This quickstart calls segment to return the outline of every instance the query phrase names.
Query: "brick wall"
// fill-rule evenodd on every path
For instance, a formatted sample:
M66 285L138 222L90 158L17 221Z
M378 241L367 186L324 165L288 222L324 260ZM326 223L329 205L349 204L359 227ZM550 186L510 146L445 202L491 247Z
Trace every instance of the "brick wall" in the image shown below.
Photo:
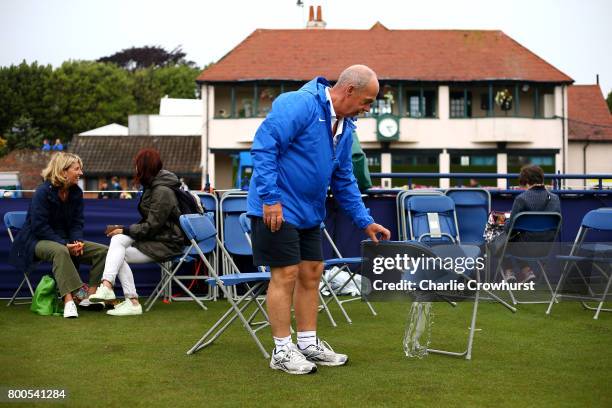
M15 150L0 159L0 171L18 171L21 184L23 189L35 189L42 181L40 174L43 169L51 158L52 152L43 152L39 150Z

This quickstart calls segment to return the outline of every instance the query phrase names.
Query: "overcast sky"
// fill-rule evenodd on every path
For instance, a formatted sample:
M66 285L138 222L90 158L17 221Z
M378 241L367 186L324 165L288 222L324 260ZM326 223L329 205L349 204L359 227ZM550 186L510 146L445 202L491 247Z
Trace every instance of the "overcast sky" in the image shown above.
M309 5L322 5L324 19L330 28L368 29L378 20L391 29L500 29L581 84L595 83L595 74L599 73L601 86L606 95L612 88L612 0L606 0L423 0L369 0L303 0L304 8L296 7L297 0L27 0L0 0L0 66L17 64L24 60L57 66L67 59L93 60L133 46L159 45L169 50L181 45L187 56L201 66L219 59L257 28L304 28ZM329 50L340 54L342 50Z

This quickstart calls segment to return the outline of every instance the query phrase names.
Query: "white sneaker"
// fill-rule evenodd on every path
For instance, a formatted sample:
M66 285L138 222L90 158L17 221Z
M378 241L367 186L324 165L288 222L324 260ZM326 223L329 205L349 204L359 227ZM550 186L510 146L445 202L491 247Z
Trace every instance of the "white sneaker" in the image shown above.
M317 369L316 365L306 360L306 359L298 349L296 345L292 343L288 343L287 345L273 350L270 363L270 368L277 370L281 370L290 374L306 374L315 373Z
M68 302L64 304L64 308L63 315L64 318L77 318L78 316L77 308L75 302L71 300L71 301Z
M116 299L116 297L113 290L108 288L104 284L100 284L96 290L95 294L89 295L89 302L96 302L111 301Z
M93 310L97 311L102 310L106 307L105 306L104 302L91 302L90 299L86 298L81 301L78 305L80 307L85 308L88 310Z
M142 306L139 304L133 305L130 299L127 299L120 303L121 304L116 305L114 309L107 311L107 315L119 316L142 315Z
M310 345L304 349L298 349L308 361L321 365L328 366L337 366L344 365L348 360L348 356L344 354L336 353L327 342L317 338L316 343Z

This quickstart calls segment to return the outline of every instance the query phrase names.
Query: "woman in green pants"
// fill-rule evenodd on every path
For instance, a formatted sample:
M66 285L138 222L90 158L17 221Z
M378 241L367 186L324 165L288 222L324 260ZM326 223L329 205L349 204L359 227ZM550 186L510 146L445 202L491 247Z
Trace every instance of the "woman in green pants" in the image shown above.
M79 315L72 294L84 286L73 261L91 265L89 284L91 294L99 284L104 267L107 246L83 240L84 217L83 212L83 192L77 184L82 174L82 161L77 155L61 152L53 155L47 166L41 173L44 181L36 190L32 199L24 225L16 237L11 250L9 262L20 270L27 270L34 267L36 259L52 262L52 268L59 291L64 301L64 318L75 318Z

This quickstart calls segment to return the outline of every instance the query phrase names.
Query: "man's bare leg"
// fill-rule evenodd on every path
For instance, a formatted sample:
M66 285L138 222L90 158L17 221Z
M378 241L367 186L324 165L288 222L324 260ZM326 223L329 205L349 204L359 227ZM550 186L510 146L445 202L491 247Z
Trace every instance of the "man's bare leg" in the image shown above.
M295 287L294 306L298 332L311 331L316 331L317 327L317 322L319 299L318 293L319 289L319 284L323 270L323 263L320 261L302 261L299 265L299 270Z
M266 300L268 313L271 325L272 335L278 338L290 336L291 310L292 299L299 269L299 265L292 265L283 267L275 267L271 268L271 279L268 287Z

